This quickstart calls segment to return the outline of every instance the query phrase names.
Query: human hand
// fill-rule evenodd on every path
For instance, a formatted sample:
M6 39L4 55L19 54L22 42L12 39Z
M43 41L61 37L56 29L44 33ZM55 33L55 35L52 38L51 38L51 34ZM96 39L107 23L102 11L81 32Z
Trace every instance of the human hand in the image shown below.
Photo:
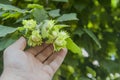
M67 52L67 50L66 49L62 49L61 51L53 53L53 47L52 45L48 45L44 44L41 46L37 46L33 48L28 49L24 51L24 49L26 46L26 40L22 37L10 46L4 51L4 68L3 73L0 79L1 80L51 80L54 74L61 64L62 63Z

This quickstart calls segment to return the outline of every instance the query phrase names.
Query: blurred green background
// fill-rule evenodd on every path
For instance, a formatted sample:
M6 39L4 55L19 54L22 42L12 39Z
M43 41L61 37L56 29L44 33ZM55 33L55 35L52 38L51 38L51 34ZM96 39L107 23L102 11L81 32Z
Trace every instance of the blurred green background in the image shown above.
M64 23L70 25L70 27L65 29L69 32L69 33L74 42L80 47L81 51L82 52L76 53L72 53L70 50L65 60L60 68L55 75L53 80L120 80L120 0L0 0L0 23L1 25L10 26L14 28L17 27L21 26L21 21L24 19L29 19L33 18L39 22L46 19L55 19L60 23ZM10 44L16 40L15 34L9 34L6 36L7 32L2 31L4 32L2 33L6 33L4 36L0 34L0 64L0 72L2 72L3 67L2 56L3 50ZM0 30L2 30L1 27ZM12 6L17 6L15 7ZM27 12L24 11L29 11Z

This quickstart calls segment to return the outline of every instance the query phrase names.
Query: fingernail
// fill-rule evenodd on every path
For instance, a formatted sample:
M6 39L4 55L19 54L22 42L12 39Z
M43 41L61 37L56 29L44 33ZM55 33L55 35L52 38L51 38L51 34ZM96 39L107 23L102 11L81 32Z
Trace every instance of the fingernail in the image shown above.
M21 41L25 41L25 38L24 37L20 37L19 40Z

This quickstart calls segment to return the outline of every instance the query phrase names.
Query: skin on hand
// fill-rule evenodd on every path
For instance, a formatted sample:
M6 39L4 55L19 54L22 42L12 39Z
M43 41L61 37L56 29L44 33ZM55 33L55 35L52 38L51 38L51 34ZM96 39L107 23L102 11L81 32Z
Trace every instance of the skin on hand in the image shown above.
M60 50L62 51L56 52L53 53L53 46L51 45L43 44L42 46L38 46L31 48L28 49L24 51L24 50L26 46L26 42L25 38L22 37L10 46L4 51L4 70L2 75L0 79L1 80L51 80L53 76L63 61L67 52L67 50L65 49ZM35 56L36 55L38 56Z

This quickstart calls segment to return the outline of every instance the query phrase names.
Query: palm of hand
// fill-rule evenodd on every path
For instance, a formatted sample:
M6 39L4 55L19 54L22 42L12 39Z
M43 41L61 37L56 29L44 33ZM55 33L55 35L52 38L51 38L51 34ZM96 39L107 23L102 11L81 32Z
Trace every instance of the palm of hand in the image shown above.
M11 73L11 74L15 74L16 76L26 78L23 80L51 80L54 74L59 67L63 60L67 52L66 49L64 49L59 52L53 53L53 48L50 44L49 46L45 44L41 45L43 46L39 46L32 48L31 48L25 51L23 51L26 45L26 42L24 38L21 38L5 50L4 55L4 70L5 68L7 72L8 68L9 70Z

